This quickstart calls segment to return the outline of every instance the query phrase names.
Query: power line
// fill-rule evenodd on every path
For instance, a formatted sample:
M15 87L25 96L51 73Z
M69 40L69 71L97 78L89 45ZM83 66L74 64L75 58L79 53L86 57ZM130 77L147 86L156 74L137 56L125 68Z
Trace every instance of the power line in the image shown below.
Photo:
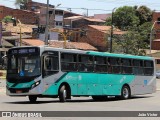
M160 6L160 3L158 2L154 2L153 4L153 1L149 1L151 2L144 0L139 1L131 0L117 0L119 1L115 0L87 0L89 1L100 2L98 3L102 2L105 3L118 4L124 4L124 3L128 5L131 4L131 5L135 4L139 5L140 4L150 5L148 6L152 5L156 5L159 4Z

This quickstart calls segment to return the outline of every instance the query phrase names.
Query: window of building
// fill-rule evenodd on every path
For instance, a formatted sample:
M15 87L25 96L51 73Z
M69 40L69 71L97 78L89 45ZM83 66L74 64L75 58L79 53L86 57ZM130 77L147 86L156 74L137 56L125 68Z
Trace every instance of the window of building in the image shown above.
M160 16L158 19L157 17L157 22L158 20L157 24L160 24L159 20L160 22Z
M63 15L63 11L61 11L55 10L55 15Z
M56 26L62 26L63 25L61 21L56 21Z
M156 59L156 64L160 64L160 59Z

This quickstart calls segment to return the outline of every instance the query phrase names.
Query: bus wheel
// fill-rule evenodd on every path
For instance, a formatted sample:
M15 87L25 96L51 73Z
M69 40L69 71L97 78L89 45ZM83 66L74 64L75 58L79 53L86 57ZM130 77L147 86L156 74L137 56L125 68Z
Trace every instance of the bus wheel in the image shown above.
M27 97L29 97L29 101L32 103L35 103L37 99L37 96L31 95L29 96Z
M121 94L121 99L125 100L126 99L130 98L130 91L129 87L125 85L125 86L122 87Z
M66 102L67 94L67 90L65 85L61 86L61 87L59 91L59 98L60 102Z

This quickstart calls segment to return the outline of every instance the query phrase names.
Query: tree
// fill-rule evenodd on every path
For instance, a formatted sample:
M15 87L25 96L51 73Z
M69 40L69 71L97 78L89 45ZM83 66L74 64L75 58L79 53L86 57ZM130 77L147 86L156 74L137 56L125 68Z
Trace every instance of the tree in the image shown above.
M152 18L152 11L148 8L145 6L136 7L138 6L131 7L129 6L119 7L114 13L113 18L113 25L124 31L127 31L126 34L125 34L121 36L115 36L114 34L113 41L113 51L116 52L131 54L138 55L144 55L145 53L143 49L144 49L148 48L150 31L152 24L151 22ZM107 25L111 25L111 22L112 18L108 18L110 19L107 19Z
M134 27L132 26L137 27L139 25L140 21L138 17L136 15L136 11L134 7L126 6L118 8L114 13L113 18L114 27L115 26L116 26L120 29L123 30L127 31L126 30L130 29L130 27Z
M12 22L12 16L7 16L5 17L4 17L2 21L6 23L11 22Z
M137 55L145 55L145 51L141 48L147 48L147 44L142 40L144 39L141 39L141 35L137 32L133 31L130 31L125 34L121 36L116 36L114 37L114 41L113 48L114 52L123 53Z
M132 7L128 6L123 6L125 7L121 7L115 10L117 11L114 12L113 19L113 25L117 27L122 30L126 30L126 31L130 29L132 29L139 26L140 25L141 25L146 22L151 22L152 18L152 12L148 7L144 6L137 7L137 6ZM112 19L111 17L107 19L105 25L111 25L111 21Z
M22 9L26 10L27 8L27 6L28 0L16 0L15 3L15 5L19 7L21 9Z
M152 12L148 7L144 6L139 6L141 7L137 8L136 12L136 16L138 16L140 20L140 25L146 22L151 22L152 18Z

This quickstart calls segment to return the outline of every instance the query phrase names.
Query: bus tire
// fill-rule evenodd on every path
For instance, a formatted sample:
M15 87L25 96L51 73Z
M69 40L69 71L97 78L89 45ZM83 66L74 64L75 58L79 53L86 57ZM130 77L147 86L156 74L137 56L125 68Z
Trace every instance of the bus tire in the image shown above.
M129 99L131 95L129 87L126 85L124 85L121 90L121 96L120 97L122 100Z
M29 97L29 101L32 103L35 103L37 99L37 96L31 95L29 96L27 97Z
M59 98L60 102L66 102L67 94L67 90L65 85L62 85L59 91Z

